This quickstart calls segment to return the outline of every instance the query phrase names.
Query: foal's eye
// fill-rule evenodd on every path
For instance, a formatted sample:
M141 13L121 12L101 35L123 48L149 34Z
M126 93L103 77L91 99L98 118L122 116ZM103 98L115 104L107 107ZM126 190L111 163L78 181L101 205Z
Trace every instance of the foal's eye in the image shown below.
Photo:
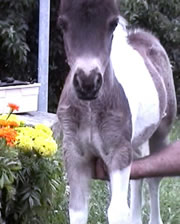
M58 24L61 30L63 31L67 31L68 25L67 20L65 18L61 17L59 17L58 20Z
M111 20L109 24L109 29L112 33L113 32L118 24L118 18L115 18Z

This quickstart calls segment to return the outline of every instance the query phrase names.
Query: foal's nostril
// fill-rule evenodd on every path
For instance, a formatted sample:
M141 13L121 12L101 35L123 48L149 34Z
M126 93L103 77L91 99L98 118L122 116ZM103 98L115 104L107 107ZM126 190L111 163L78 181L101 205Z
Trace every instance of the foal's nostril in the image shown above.
M74 86L77 90L81 88L82 88L82 81L78 73L77 72L74 76L73 82Z
M102 77L101 73L96 73L94 79L94 85L95 89L99 89L101 87L102 83Z

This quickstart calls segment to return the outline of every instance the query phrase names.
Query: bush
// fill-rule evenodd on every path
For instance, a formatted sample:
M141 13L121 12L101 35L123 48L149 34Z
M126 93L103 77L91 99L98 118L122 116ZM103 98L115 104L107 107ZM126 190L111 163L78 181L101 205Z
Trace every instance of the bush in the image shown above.
M7 224L50 224L48 217L47 219L47 214L52 217L57 208L61 215L61 209L57 207L62 203L63 205L63 198L65 190L65 181L61 158L61 151L57 149L57 144L52 135L53 134L50 128L42 124L38 124L33 127L26 126L23 121L19 120L18 116L12 114L13 110L18 110L18 106L14 104L9 104L10 112L0 116L0 203L0 223Z
M6 75L11 76L25 80L30 79L33 75L34 65L37 65L33 59L32 53L36 53L35 61L37 58L37 38L38 30L36 30L37 35L33 31L33 29L29 30L33 22L34 18L36 18L36 25L38 20L38 15L37 17L33 15L33 12L37 6L37 1L31 0L22 0L16 1L6 0L2 0L0 6L0 53L1 51L0 58L0 78ZM33 41L33 46L34 47L30 46L32 42L28 38L29 31L32 34L31 38ZM33 24L35 30L37 26ZM30 72L28 71L31 66ZM35 72L38 70L35 68Z
M56 200L64 195L65 188L63 170L61 161L59 156L57 155L51 158L43 157L39 155L33 151L25 152L19 151L18 149L7 146L5 140L0 140L0 199L1 203L0 210L0 223L13 224L34 224L32 223L39 224L37 223L49 224L49 220L47 218L47 214L51 215L54 213L58 203L60 202Z

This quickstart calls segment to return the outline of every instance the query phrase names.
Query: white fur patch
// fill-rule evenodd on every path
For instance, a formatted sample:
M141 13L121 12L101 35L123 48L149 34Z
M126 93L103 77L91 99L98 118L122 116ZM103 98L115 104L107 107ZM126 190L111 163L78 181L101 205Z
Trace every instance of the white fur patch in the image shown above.
M87 209L85 209L82 211L76 211L72 209L69 210L70 220L70 224L86 224L87 222L88 214Z
M130 170L130 166L122 170L115 171L110 174L111 192L112 193L111 198L111 202L108 210L108 214L109 224L130 224L130 220L129 209L127 201L128 191L129 182Z
M159 100L157 91L151 76L145 64L143 59L139 53L130 46L127 42L127 33L119 23L114 33L113 44L112 42L111 59L116 78L122 86L124 90L129 103L130 108L132 116L132 120L133 134L132 139L138 136L142 133L145 128L153 124L157 124L159 120L160 115L159 108Z

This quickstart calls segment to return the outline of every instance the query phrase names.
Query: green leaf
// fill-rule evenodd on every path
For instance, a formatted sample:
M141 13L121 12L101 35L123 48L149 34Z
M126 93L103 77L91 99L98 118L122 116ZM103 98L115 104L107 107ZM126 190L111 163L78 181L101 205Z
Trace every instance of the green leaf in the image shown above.
M29 205L31 209L34 207L34 201L32 197L29 197L28 201L29 199Z
M0 179L0 188L1 190L4 186L4 176L3 173Z

